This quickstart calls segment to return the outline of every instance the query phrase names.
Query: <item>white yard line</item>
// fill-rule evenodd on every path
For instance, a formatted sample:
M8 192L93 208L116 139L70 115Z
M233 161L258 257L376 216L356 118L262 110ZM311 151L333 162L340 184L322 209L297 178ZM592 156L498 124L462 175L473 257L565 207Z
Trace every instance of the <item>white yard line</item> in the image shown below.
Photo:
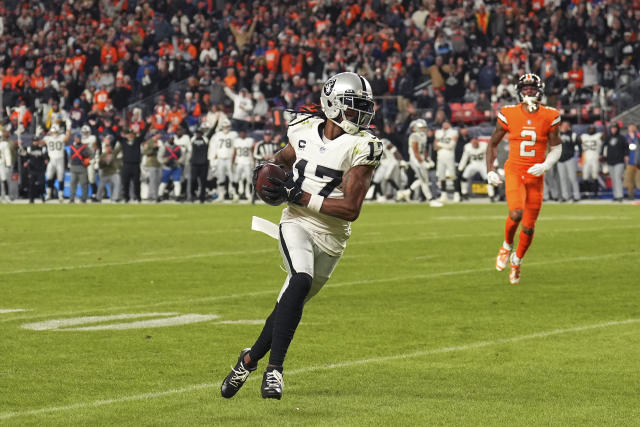
M272 289L260 291L223 295L216 295L208 297L163 301L155 303L97 308L86 310L44 313L6 319L0 319L0 323L34 319L45 317L75 315L79 314L121 310L143 309L155 307L202 303L238 298L247 298L266 295L276 295L279 290L279 286ZM332 288L413 280L418 280L449 276L491 272L496 271L494 267L471 269L462 269L440 272L374 279L374 278L345 282L328 283L324 288ZM580 261L587 261L628 256L634 253L628 252L590 256L584 256L526 263L527 267L534 267ZM493 260L486 262L489 266Z
M423 350L407 353L348 361L324 365L313 366L287 371L286 376L302 374L310 372L336 369L376 363L380 363L447 353L467 351L496 345L507 344L542 338L615 326L632 324L640 322L638 318L626 319L628 320L611 321L600 323L539 332L512 337L480 341L474 343ZM103 406L133 401L141 401L206 389L220 387L220 382L196 384L180 388L121 397L90 402L84 402L63 406L48 407L30 410L0 413L0 420L22 417L90 408L95 408ZM258 376L254 375L249 381L259 380Z

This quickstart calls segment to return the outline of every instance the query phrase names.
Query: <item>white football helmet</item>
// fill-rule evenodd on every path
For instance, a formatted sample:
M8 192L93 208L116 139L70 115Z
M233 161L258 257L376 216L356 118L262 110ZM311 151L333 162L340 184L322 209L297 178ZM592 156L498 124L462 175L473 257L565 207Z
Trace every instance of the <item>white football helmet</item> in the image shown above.
M220 127L223 132L227 133L231 128L231 122L226 118L225 118L220 121Z
M82 136L87 136L91 131L90 127L87 125L83 125L81 128L81 133L84 135Z
M52 134L56 134L61 132L61 131L60 127L56 124L53 124L50 129L50 131Z
M368 81L363 77L355 73L349 72L343 72L331 77L324 85L320 98L322 109L327 118L336 124L349 134L355 134L361 129L368 129L374 114L374 101L371 87ZM349 120L345 114L349 110L357 114ZM336 121L338 117L342 118L340 122Z
M410 125L410 128L412 132L417 132L426 133L427 129L427 124L425 120L423 119L417 119L413 121L412 121Z

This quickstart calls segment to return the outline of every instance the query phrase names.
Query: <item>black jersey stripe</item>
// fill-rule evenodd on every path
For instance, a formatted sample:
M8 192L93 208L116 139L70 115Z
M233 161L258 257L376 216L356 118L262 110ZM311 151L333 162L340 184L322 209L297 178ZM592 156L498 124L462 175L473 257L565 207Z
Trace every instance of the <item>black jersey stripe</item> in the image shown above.
M282 226L280 223L279 229L279 233L281 246L289 267L291 274L296 274L287 246L283 236L282 230Z

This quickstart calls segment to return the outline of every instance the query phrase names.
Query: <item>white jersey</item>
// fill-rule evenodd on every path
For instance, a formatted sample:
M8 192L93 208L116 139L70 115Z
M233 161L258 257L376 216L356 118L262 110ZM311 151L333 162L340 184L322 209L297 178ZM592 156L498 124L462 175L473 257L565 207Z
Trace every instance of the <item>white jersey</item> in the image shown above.
M233 131L225 132L221 131L215 133L210 140L209 151L209 159L232 159L234 150L233 141L238 137L237 132Z
M485 159L487 147L487 143L483 142L479 142L478 147L474 148L472 143L465 144L461 160L460 159L459 170L463 170L467 163L476 165L479 164L485 164Z
M64 159L64 152L66 135L61 133L50 133L43 138L47 146L48 155L51 160Z
M581 135L582 149L585 154L585 159L595 159L599 158L603 142L602 139L602 133L598 132L596 134L590 135L586 133Z
M437 151L439 157L445 156L449 156L453 157L458 137L458 131L452 128L446 130L442 129L438 129L435 133L435 148Z
M426 155L427 135L422 132L414 132L410 134L408 142L410 162L419 162L415 155L412 146L413 143L417 142L418 146L418 153L422 156L423 160Z
M7 167L7 168L11 167L12 159L11 160L10 142L6 140L0 140L0 168Z
M235 165L253 165L253 153L254 139L247 137L243 138L236 138L233 143L235 150Z
M382 154L381 161L381 163L393 162L397 162L398 160L395 156L395 155L398 151L396 147L391 143L387 143L384 147Z
M383 144L377 137L370 133L362 131L354 135L344 133L332 141L325 138L319 127L325 120L317 118L310 118L288 128L289 143L295 150L296 160L293 166L294 180L306 192L329 198L342 199L344 195L341 186L344 174L353 167L360 165L378 166L383 152ZM318 246L329 255L340 256L346 246L346 242L351 233L350 222L342 219L319 213L299 205L290 204L282 212L281 223L293 222L301 225L310 235Z

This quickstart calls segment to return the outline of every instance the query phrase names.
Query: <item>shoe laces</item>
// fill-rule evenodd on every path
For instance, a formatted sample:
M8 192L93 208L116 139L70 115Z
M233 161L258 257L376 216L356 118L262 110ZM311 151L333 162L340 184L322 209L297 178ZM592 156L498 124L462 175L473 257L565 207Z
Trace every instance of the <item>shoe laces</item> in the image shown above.
M250 371L244 368L245 367L241 364L236 368L232 368L232 372L235 374L229 379L229 384L235 387L239 386L245 382L250 373Z
M270 388L278 388L282 387L283 383L283 377L281 373L277 370L273 370L267 373L266 378L267 387Z

